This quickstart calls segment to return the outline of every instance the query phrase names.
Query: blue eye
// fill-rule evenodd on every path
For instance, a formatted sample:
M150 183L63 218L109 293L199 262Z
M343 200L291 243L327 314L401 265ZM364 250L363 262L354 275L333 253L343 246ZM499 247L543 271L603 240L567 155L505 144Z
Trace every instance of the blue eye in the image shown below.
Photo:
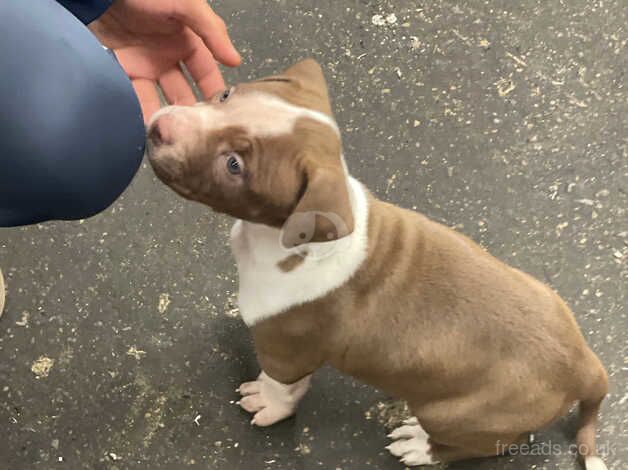
M241 161L238 156L234 155L236 154L232 154L228 157L227 162L227 169L230 173L234 175L238 175L241 174L242 170L242 166Z

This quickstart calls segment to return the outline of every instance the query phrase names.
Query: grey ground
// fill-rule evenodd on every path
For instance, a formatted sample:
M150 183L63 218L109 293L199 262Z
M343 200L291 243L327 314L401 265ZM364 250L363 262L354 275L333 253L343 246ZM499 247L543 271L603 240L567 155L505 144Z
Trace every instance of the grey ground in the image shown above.
M627 317L628 252L627 39L628 10L625 1L365 1L284 1L234 0L216 2L246 60L241 69L225 72L230 83L272 73L307 55L317 57L326 69L351 171L381 197L423 212L470 235L496 255L552 284L573 307L585 334L610 371L612 390L603 410L600 443L610 469L626 469L628 464L628 360ZM0 264L8 277L8 305L0 324L0 469L182 469L402 469L384 450L387 397L331 370L320 371L296 418L262 431L250 426L248 416L234 405L236 385L258 373L249 336L234 307L235 274L226 239L231 220L182 200L156 181L150 169L145 166L124 196L105 213L85 222L48 224L0 232ZM537 437L558 446L550 455L512 457L450 465L455 469L578 469L568 450L575 427L569 418Z

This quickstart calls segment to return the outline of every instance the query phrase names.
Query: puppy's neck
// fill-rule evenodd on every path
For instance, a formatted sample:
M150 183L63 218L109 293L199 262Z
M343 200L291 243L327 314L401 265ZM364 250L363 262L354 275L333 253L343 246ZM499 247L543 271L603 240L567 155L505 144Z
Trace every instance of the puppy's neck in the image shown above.
M245 322L250 325L268 317L281 313L294 306L320 298L348 281L364 261L367 254L368 202L365 188L356 180L349 176L347 182L354 221L354 230L350 235L334 241L319 243L308 243L289 250L281 246L281 230L269 226L238 220L232 228L231 237L232 250L237 263L239 276L239 305L241 314Z

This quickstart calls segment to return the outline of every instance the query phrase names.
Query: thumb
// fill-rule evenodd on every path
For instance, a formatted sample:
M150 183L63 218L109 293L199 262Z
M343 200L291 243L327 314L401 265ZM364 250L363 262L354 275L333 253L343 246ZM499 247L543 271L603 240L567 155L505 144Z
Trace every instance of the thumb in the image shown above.
M241 57L233 45L229 37L225 23L212 9L205 0L175 1L175 7L174 16L197 34L201 38L216 60L225 65L230 66L238 66L241 62Z

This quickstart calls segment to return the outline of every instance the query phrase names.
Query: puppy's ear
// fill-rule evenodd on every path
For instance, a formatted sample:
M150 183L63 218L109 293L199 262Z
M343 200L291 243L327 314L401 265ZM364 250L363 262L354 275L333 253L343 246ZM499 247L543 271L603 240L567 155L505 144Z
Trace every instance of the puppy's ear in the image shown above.
M293 212L284 225L282 231L282 243L284 247L291 248L311 242L329 242L348 236L354 230L354 220L347 186L348 182L342 166L336 167L313 167L306 171L305 191Z
M294 64L284 71L284 76L293 77L312 85L322 86L326 87L326 81L321 67L312 57L307 59L304 59Z
M256 86L263 90L279 96L291 103L321 112L333 118L332 108L327 87L327 83L324 76L323 71L319 64L314 59L305 59L286 69L283 73L266 77L253 82Z
M290 67L284 71L283 76L295 79L300 85L303 90L312 94L315 98L310 106L332 117L331 101L329 96L327 83L321 66L313 59L309 58L300 61Z

